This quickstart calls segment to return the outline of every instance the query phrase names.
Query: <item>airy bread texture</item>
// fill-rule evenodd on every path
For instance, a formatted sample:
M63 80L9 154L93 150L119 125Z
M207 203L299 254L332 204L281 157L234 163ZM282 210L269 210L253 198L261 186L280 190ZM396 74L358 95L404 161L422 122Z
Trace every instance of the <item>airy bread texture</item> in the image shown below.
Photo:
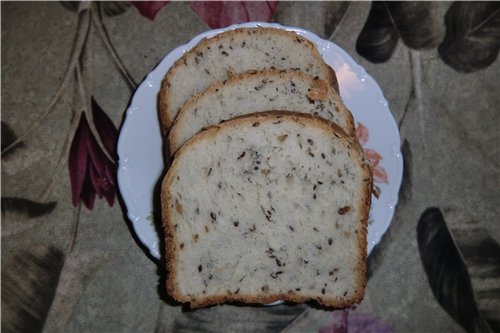
M258 28L243 28L227 31L203 40L177 60L168 72L163 81L159 96L159 111L163 132L167 134L171 125L183 104L193 95L205 89L214 82L226 80L231 75L252 70L279 69L297 69L311 75L320 77L338 89L335 73L323 60L316 47L312 42L293 32L275 28Z
M238 302L264 304L280 300L299 302L315 301L325 306L344 307L362 301L365 285L367 217L370 205L372 184L371 168L365 159L361 147L338 126L320 118L288 112L266 112L233 119L200 132L180 148L162 184L161 196L163 223L166 236L167 288L170 295L179 302L189 303L193 308L226 302Z
M191 137L205 127L218 124L229 119L252 113L270 110L285 110L310 114L327 119L338 124L345 132L354 138L355 132L353 117L344 105L336 91L325 81L296 70L267 70L265 71L253 71L235 75L222 82L216 82L203 91L192 97L181 109L170 131L170 152L173 153Z

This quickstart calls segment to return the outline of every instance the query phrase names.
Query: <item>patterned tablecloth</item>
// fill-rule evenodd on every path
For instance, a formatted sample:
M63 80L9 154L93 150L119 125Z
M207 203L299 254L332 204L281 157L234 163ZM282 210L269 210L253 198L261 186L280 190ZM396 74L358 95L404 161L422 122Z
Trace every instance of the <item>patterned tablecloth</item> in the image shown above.
M500 2L483 3L253 2L226 3L180 2L133 3L123 2L2 2L1 104L2 110L2 264L1 287L2 332L278 332L500 332L500 159L500 97L499 88ZM222 305L192 311L173 302L165 295L165 269L146 256L133 234L116 186L116 140L123 116L134 90L151 69L171 50L204 31L246 21L268 21L306 29L342 47L380 84L400 131L404 161L403 181L393 222L368 260L368 282L365 299L355 308L334 311L308 304L265 307Z

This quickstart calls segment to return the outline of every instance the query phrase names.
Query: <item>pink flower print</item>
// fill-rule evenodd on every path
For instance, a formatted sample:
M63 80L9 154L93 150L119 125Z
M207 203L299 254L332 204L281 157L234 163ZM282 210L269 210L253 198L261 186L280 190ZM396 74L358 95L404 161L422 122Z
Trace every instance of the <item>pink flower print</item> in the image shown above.
M278 3L277 1L191 1L190 4L193 11L207 23L210 28L220 28L239 23L255 21L267 22L271 20Z
M388 177L387 173L383 167L379 165L379 161L383 159L381 155L373 149L365 148L363 147L365 155L369 160L372 166L373 174L373 179L375 183L383 183L388 184ZM362 146L368 142L369 138L369 131L362 123L358 122L357 127L355 132L358 140Z
M278 4L278 1L189 1L190 5L193 11L201 18L205 21L210 28L222 28L234 24L255 21L270 22ZM138 10L140 14L149 19L153 20L160 9L171 1L132 1L132 3Z
M381 319L371 314L361 313L354 310L336 310L331 313L332 321L330 325L319 330L319 333L394 333L391 327Z
M367 142L369 138L369 134L368 130L362 123L358 122L357 125L355 132L357 138L360 144L363 145Z
M155 20L154 19L159 10L169 3L171 1L132 1L132 3L137 9L141 15L151 20Z

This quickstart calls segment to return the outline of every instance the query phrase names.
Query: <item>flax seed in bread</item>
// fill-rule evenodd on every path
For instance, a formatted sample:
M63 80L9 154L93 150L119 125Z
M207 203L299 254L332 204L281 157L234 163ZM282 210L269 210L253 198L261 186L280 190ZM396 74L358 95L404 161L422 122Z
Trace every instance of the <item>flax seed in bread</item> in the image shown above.
M337 83L334 71L324 62L315 45L315 44L294 32L275 28L255 27L257 28L242 28L226 31L211 38L204 39L175 62L168 72L163 81L159 96L159 111L162 128L164 133L168 132L180 108L191 96L205 89L214 82L226 80L231 75L251 70L280 69L297 69L313 76L318 76L337 88Z
M255 114L231 120L198 133L179 149L162 184L162 217L166 236L167 290L174 299L195 307L226 302L267 303L279 300L298 302L314 301L325 306L344 307L362 301L365 285L367 219L371 196L371 170L358 143L347 135L341 128L320 118L287 112L271 113Z
M174 153L181 145L203 128L246 114L271 110L285 110L310 114L327 119L339 125L345 132L354 138L355 132L353 117L344 105L336 91L325 81L296 70L267 70L263 71L253 71L234 75L222 82L216 82L203 91L190 98L181 109L171 129L169 136L170 152Z

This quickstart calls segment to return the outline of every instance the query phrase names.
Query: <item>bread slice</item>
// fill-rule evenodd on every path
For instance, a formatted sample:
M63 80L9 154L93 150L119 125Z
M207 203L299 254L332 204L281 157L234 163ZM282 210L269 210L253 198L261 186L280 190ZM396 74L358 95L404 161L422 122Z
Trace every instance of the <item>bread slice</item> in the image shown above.
M267 70L265 71L253 71L235 75L224 81L215 83L193 97L182 107L170 131L170 152L174 153L185 142L203 128L246 114L270 110L286 110L296 112L312 114L337 123L350 136L355 137L355 130L353 118L334 89L325 81L296 70Z
M216 81L222 81L234 74L245 72L249 70L280 69L296 68L314 76L318 76L338 88L334 71L324 62L315 45L308 40L294 32L275 28L255 27L257 28L241 28L227 31L203 40L177 60L165 76L159 95L159 110L162 127L165 134L169 131L171 125L182 105L193 95L203 90Z
M315 301L325 306L344 307L361 301L364 295L367 242L367 220L371 197L371 170L359 144L350 138L337 126L320 118L287 112L256 114L231 120L200 132L180 148L162 184L161 197L163 222L166 238L167 291L176 301L190 304L193 308L226 302L269 303L279 300L298 302Z

